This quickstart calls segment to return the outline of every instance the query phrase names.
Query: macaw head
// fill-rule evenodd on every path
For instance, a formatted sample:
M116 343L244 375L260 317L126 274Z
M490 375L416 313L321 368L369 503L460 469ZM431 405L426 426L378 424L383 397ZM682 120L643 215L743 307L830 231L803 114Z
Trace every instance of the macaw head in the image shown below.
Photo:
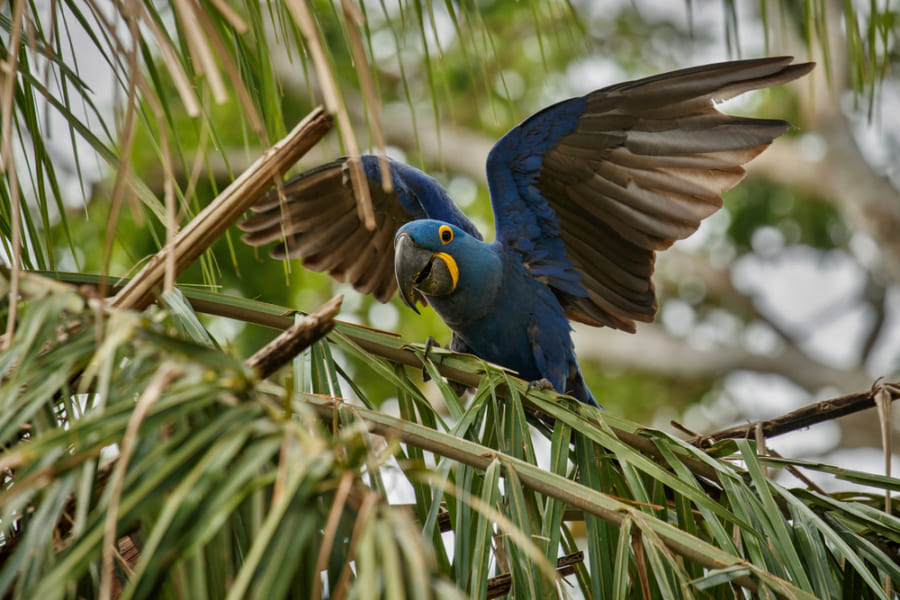
M487 245L454 225L440 221L427 219L409 222L399 229L394 240L395 272L401 297L408 306L418 313L415 302L423 295L433 297L449 296L462 287L469 287L468 281L474 278L480 279L478 272L483 271L484 253L482 247Z

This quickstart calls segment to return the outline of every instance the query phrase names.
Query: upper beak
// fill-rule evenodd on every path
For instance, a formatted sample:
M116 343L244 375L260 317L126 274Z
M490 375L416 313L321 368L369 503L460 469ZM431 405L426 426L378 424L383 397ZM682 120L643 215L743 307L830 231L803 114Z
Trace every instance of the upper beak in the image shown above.
M415 288L416 284L421 282L432 261L433 255L431 251L416 245L407 233L402 233L395 239L395 273L401 297L405 304L419 314L416 304L418 293Z

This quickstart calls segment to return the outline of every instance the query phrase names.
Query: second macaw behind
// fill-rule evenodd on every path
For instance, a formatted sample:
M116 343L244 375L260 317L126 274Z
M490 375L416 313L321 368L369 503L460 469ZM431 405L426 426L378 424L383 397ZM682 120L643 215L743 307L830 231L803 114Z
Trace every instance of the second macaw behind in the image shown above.
M713 103L752 90L785 83L810 72L814 63L792 64L792 57L779 57L700 66L607 87L545 108L511 130L492 148L487 160L487 176L495 223L495 240L487 243L438 182L420 170L389 160L393 192L383 192L377 157L361 157L376 215L376 229L368 230L358 216L346 157L301 174L284 183L285 203L274 190L252 207L256 214L241 224L246 242L255 246L282 239L271 252L275 258L303 258L306 269L327 272L386 303L399 285L402 300L415 310L416 300L427 301L453 331L452 347L511 369L528 381L546 380L555 390L596 406L576 361L569 320L635 332L635 321L652 321L658 307L651 280L656 252L695 232L701 221L722 206L721 194L744 178L744 165L790 127L786 121L727 116L717 111Z

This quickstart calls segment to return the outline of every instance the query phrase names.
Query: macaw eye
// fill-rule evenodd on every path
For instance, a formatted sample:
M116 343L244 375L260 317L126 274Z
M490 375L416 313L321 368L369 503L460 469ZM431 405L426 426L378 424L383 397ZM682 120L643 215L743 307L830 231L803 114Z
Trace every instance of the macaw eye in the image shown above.
M442 225L439 229L439 235L442 243L446 244L450 243L453 239L453 232L451 228L446 225Z

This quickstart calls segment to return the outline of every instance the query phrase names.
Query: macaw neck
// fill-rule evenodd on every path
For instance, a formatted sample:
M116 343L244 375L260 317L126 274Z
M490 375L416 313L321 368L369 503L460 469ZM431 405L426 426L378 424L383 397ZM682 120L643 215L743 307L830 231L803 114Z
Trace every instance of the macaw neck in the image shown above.
M470 237L466 246L453 253L453 257L457 264L459 275L459 279L454 293L444 296L428 296L427 300L432 307L451 328L455 329L462 324L474 322L484 317L492 308L503 280L503 270L502 249L499 243L488 243Z

